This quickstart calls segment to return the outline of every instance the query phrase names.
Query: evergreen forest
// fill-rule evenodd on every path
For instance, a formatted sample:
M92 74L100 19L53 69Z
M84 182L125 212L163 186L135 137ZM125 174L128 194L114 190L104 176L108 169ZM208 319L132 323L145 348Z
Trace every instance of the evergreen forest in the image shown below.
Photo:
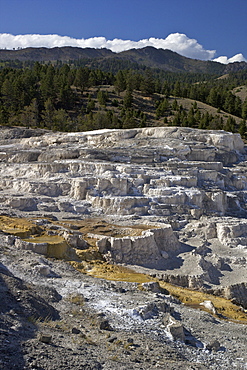
M101 64L93 63L88 66L87 60L63 62L36 62L4 61L0 62L0 125L11 126L23 126L31 128L39 128L62 131L84 131L108 128L129 128L155 126L182 126L205 129L214 129L238 132L244 137L246 133L247 107L247 70L232 72L222 76L214 73L171 72L139 65L134 63L111 59Z

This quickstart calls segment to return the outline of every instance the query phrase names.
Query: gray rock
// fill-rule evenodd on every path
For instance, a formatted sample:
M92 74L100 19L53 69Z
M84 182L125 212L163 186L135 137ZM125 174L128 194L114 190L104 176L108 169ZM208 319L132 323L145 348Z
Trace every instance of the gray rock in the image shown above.
M206 345L206 349L212 351L219 351L221 346L220 345L220 344L218 340L215 340Z
M182 342L186 341L185 340L184 328L182 324L175 322L177 323L172 323L169 327L169 331L172 336L174 340L178 340Z
M162 290L158 282L145 282L147 283L142 283L142 286L145 290L150 291L156 293L160 293Z
M73 334L80 334L81 332L82 331L78 329L74 327L74 329L73 327L71 331L72 333Z
M106 330L110 331L113 330L108 320L104 319L106 320L101 320L99 324L100 331L101 330Z
M39 336L39 341L44 342L42 343L49 344L51 342L52 338L52 336L48 334L42 334L42 332Z
M175 341L178 340L182 342L186 341L185 340L185 333L183 325L172 316L172 315L168 313L164 316L163 321L164 325L165 325L167 330Z

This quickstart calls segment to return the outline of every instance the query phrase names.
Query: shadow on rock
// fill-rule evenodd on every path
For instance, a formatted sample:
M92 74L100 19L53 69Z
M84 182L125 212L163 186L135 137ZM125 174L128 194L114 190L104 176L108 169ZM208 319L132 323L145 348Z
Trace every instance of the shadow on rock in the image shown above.
M51 305L47 303L45 299L38 295L35 291L35 286L31 285L28 286L23 283L22 280L16 277L0 262L0 292L1 294L0 307L0 366L1 370L7 370L16 368L21 370L25 368L25 362L24 355L22 351L22 343L30 339L35 337L37 331L36 320L42 321L48 318L51 320L55 320L59 319L58 311L54 309Z
M185 342L185 344L198 348L203 348L204 346L202 342L192 335L190 331L188 329L184 328Z

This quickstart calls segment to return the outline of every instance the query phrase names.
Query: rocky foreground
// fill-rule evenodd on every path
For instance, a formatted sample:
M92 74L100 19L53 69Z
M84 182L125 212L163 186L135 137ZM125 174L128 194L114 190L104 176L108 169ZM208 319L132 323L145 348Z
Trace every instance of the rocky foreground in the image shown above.
M237 304L243 316L247 307L247 272L246 268L247 224L247 207L246 150L240 135L220 131L206 131L187 128L166 127L125 130L110 130L81 133L56 133L16 128L2 128L0 134L1 260L0 264L1 282L0 328L2 344L0 369L150 369L154 368L214 369L247 369L246 340L246 325L222 319L211 301L200 302L207 312L183 305L155 283L142 283L141 290L137 283L113 282L88 276L76 271L74 266L87 273L95 267L94 261L128 267L165 282L226 298ZM22 228L20 220L11 226L11 220L27 219L32 220L32 228ZM58 244L51 242L51 238L59 238Z

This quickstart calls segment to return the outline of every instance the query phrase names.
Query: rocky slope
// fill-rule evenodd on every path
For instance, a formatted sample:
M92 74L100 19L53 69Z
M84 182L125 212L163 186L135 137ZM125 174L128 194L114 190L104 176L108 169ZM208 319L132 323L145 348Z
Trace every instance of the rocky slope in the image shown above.
M178 363L184 368L245 368L247 361L244 349L246 325L223 322L208 313L185 307L157 287L137 289L137 285L130 283L111 283L81 274L66 263L53 258L69 259L90 270L90 259L123 265L173 284L222 296L242 306L242 314L247 307L246 235L246 192L247 188L246 169L246 151L241 136L221 131L207 131L172 127L125 130L109 130L80 133L58 133L24 130L20 128L2 128L0 133L1 209L1 261L2 293L9 298L0 306L3 318L1 323L5 352L1 358L3 369L9 368L8 361L18 352L15 368L89 368L154 368L158 367L177 368ZM52 347L34 339L37 333L43 330L54 335L52 343L60 348L55 357L61 363L60 367L47 359L55 356ZM12 350L7 337L13 330L15 341ZM29 229L22 224L27 217L33 221ZM62 360L61 348L68 354L67 365ZM90 335L94 337L96 348L88 344ZM210 303L201 302L217 315ZM85 356L85 365L80 364L82 352ZM24 340L25 351L20 351L20 343ZM39 353L44 353L40 363L36 358ZM165 349L166 355L160 355L161 347ZM210 340L212 331L217 342ZM106 338L110 325L113 331ZM30 322L30 317L36 317L35 323ZM47 316L50 322L40 322ZM115 361L111 351L117 351ZM66 328L60 329L64 319ZM13 225L10 216L17 221Z

